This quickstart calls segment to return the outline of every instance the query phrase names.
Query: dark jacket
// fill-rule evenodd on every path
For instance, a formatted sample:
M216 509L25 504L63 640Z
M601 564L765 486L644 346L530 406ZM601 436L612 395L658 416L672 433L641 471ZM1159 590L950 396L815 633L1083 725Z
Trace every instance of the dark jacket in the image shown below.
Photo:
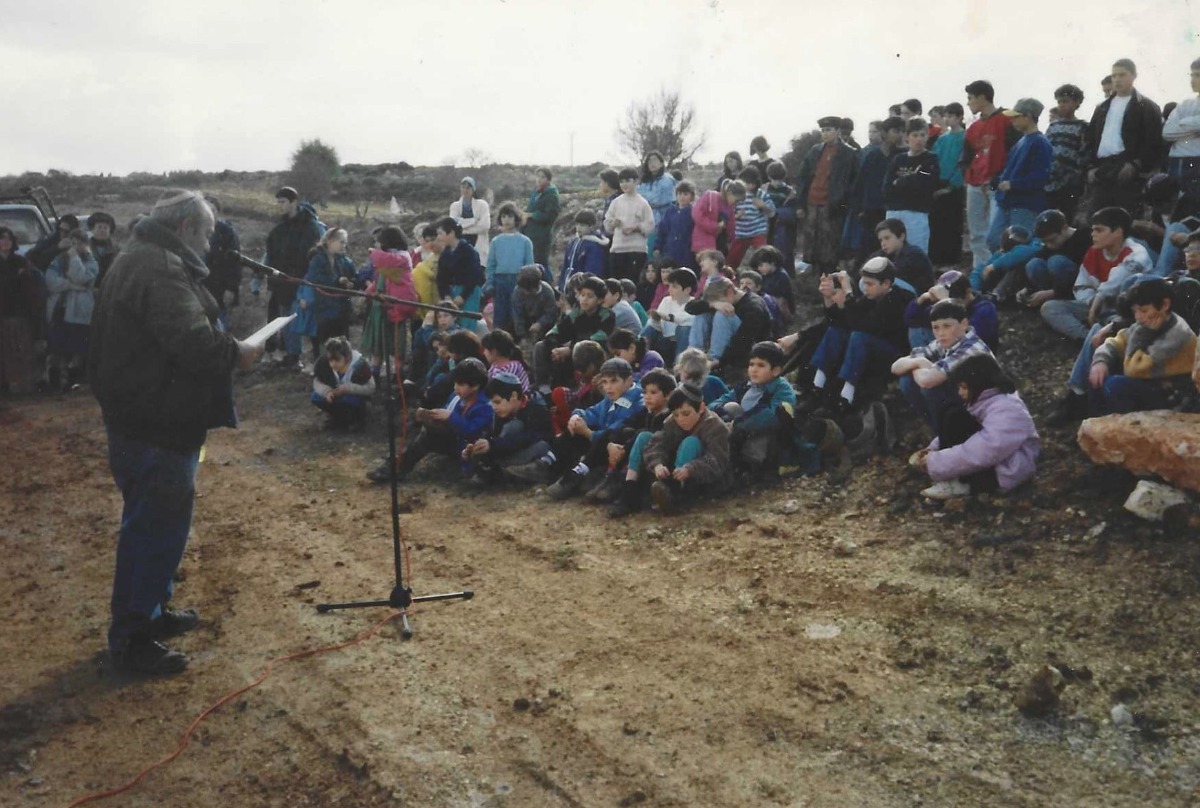
M830 168L828 207L837 208L848 205L858 173L859 161L857 151L844 143L838 143ZM815 177L818 164L826 145L819 142L811 148L805 157L798 172L796 194L801 206L806 205L812 182Z
M204 258L210 273L205 284L221 304L224 291L237 291L241 280L241 266L236 254L240 252L240 239L232 224L225 220L216 220L214 233L209 242L209 249Z
M933 266L927 254L917 246L907 243L896 255L890 255L879 249L871 257L884 257L891 260L896 269L897 277L909 283L918 294L925 292L934 284Z
M527 216L522 232L536 245L542 244L547 247L551 244L553 228L559 214L560 206L558 189L552 183L542 193L535 190L531 193L528 205Z
M928 212L932 206L933 194L938 188L940 177L940 168L937 156L928 150L914 157L906 150L894 155L889 163L884 179L884 200L886 209Z
M461 297L466 301L477 287L484 285L485 275L478 252L466 239L460 239L454 250L444 250L438 259L437 284L439 296L444 299L452 296L450 290L451 286L462 286Z
M586 315L580 308L576 307L561 314L556 324L546 333L545 341L553 347L571 346L576 342L589 339L604 344L615 328L615 317L610 309L601 305Z
M689 471L688 485L708 486L728 483L731 467L729 443L729 430L717 415L711 410L706 410L692 433L685 433L671 417L667 419L662 430L651 437L644 454L644 466L649 471L659 465L674 466L676 453L680 444L689 436L697 436L702 446L702 453L686 465Z
M25 258L14 251L6 258L0 258L0 317L28 319L32 324L42 319L44 312L39 306L39 282L36 275L37 271Z
M525 405L512 418L503 420L498 417L494 420L489 441L490 448L488 454L478 456L483 462L502 460L541 441L550 441L553 437L553 427L550 413L547 407L531 397ZM507 426L515 422L521 425L519 430L509 430L507 434L502 434Z
M1135 163L1139 172L1144 173L1157 170L1161 156L1163 119L1158 105L1133 89L1122 123L1121 133L1125 151L1119 156L1123 161ZM1097 160L1095 151L1099 146L1112 100L1110 96L1095 109L1089 126L1088 141L1093 147L1092 158L1094 164Z
M676 203L672 203L663 214L657 228L657 239L655 247L662 255L675 261L682 267L691 266L694 262L694 256L691 249L694 221L691 214L692 205L682 208Z
M92 389L99 401L106 425L122 436L180 452L198 451L209 428L237 425L232 409L231 374L240 356L236 339L218 329L218 305L202 283L208 272L200 257L179 241L175 234L148 218L141 221L109 271L93 316L88 367Z
M313 208L307 204L301 204L294 216L285 218L275 225L267 236L265 264L293 278L303 278L308 267L310 251L324 235L324 229L318 220ZM272 290L290 289L294 297L295 286L281 281L272 276L268 280L268 288Z
M332 266L327 252L322 250L313 254L306 272L305 281L324 286L339 286L338 281L343 277L353 282L356 272L356 268L352 260L344 254L337 256ZM348 297L333 296L316 292L311 299L310 309L313 319L317 324L343 318L349 318L351 314L351 303Z
M825 312L830 325L877 336L889 342L897 349L897 356L905 352L908 341L905 314L908 304L915 297L905 289L893 286L888 294L874 301L863 296L849 297L843 309L835 306L826 307Z

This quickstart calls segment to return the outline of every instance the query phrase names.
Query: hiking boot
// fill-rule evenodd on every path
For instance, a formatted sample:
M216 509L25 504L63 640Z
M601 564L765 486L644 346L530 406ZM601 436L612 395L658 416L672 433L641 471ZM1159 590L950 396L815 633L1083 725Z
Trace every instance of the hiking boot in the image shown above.
M612 473L606 473L599 483L593 487L585 494L585 498L602 504L613 502L619 494L621 487L621 478L618 474Z
M381 464L366 474L366 476L372 483L381 484L389 483L391 479L391 462L385 459ZM408 475L412 469L412 465L402 461L396 471L396 478L398 482L404 480Z
M674 487L670 481L656 480L651 486L650 493L654 508L661 514L668 514L672 513L677 503L677 496Z
M584 477L573 470L567 472L556 482L546 489L546 493L552 500L563 501L577 494L584 484Z
M1087 417L1088 411L1088 396L1071 391L1063 398L1058 401L1054 410L1045 420L1046 427L1059 428L1066 427Z
M620 482L616 497L608 509L607 514L609 518L621 518L641 510L641 490L637 480L625 480Z
M539 484L545 484L552 479L551 465L538 459L528 463L504 468L504 472L517 480Z
M806 429L806 439L817 446L820 457L821 467L826 473L828 483L835 485L839 485L848 479L853 469L853 464L842 431L835 421L828 419L816 419L810 423Z
M873 405L858 422L859 428L853 437L845 440L846 448L852 460L857 463L864 462L876 453L879 441L876 429L876 409ZM843 433L848 432L843 426Z
M197 627L199 620L198 610L192 608L179 610L163 609L160 615L151 622L151 636L155 639L161 639L180 635L191 631Z
M966 483L959 480L952 480L939 482L921 491L921 495L930 499L945 500L968 496L970 493L970 486Z
M124 672L155 676L160 675L169 675L181 672L187 668L188 660L186 656L151 638L130 639L122 650L113 654L113 660L117 669Z

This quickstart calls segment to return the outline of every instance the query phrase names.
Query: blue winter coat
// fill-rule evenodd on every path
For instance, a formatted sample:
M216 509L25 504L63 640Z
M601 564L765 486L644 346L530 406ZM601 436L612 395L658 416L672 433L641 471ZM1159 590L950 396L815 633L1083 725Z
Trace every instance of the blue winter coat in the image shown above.
M656 225L660 222L667 211L675 201L675 191L676 181L670 173L664 171L662 175L648 182L640 183L637 187L637 191L650 205L653 211Z
M691 204L684 208L679 207L678 203L674 203L666 210L657 226L657 238L654 248L665 257L674 260L681 267L691 267L693 263L693 255L691 245L694 223L691 213L692 209Z
M598 242L590 239L577 237L569 242L565 250L561 274L558 286L560 291L564 291L567 280L572 275L582 272L594 275L601 278L605 277L606 255L604 246Z
M587 409L575 409L572 415L580 415L589 428L593 431L593 441L603 431L610 431L620 426L633 415L644 408L641 387L635 384L621 397L614 401L605 397Z
M337 256L334 267L330 263L328 253L323 251L315 253L309 263L304 280L324 286L338 286L339 278L346 278L353 282L356 274L356 269L351 259L344 255ZM345 297L333 297L318 292L312 295L310 306L312 316L317 324L344 316L348 317L352 311L349 299Z

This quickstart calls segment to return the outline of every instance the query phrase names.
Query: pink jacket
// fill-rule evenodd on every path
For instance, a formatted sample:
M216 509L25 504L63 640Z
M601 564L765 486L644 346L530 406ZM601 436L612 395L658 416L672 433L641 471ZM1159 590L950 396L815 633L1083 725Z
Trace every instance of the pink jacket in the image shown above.
M406 300L418 300L415 284L412 277L412 263L410 255L406 252L396 251L387 251L373 248L369 251L370 261L377 274L376 288L380 293ZM384 303L389 322L399 323L415 315L416 308L406 305Z
M940 449L936 437L929 447L932 451L927 457L928 473L934 481L950 480L994 467L1001 491L1008 491L1034 476L1040 448L1040 439L1027 407L1017 393L1001 393L994 388L983 392L967 409L982 424L982 429L961 444L947 449Z
M703 193L693 206L691 211L694 224L691 245L692 252L697 253L704 250L717 250L717 238L720 228L718 217L722 204L722 199L720 193L714 190L708 190Z

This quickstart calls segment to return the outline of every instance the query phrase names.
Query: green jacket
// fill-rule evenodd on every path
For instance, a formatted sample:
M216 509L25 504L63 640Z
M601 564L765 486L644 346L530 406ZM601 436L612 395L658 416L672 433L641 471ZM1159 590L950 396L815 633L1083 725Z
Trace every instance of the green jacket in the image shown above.
M232 406L231 375L240 355L237 341L217 326L218 305L203 283L208 271L201 258L179 241L176 235L148 217L135 226L133 237L106 274L92 320L89 371L92 389L100 404L106 426L125 437L180 452L194 452L203 444L208 428L237 425Z
M522 232L536 244L550 245L554 225L558 217L560 209L559 193L557 187L551 183L542 193L535 190L531 193L528 205L527 216Z

